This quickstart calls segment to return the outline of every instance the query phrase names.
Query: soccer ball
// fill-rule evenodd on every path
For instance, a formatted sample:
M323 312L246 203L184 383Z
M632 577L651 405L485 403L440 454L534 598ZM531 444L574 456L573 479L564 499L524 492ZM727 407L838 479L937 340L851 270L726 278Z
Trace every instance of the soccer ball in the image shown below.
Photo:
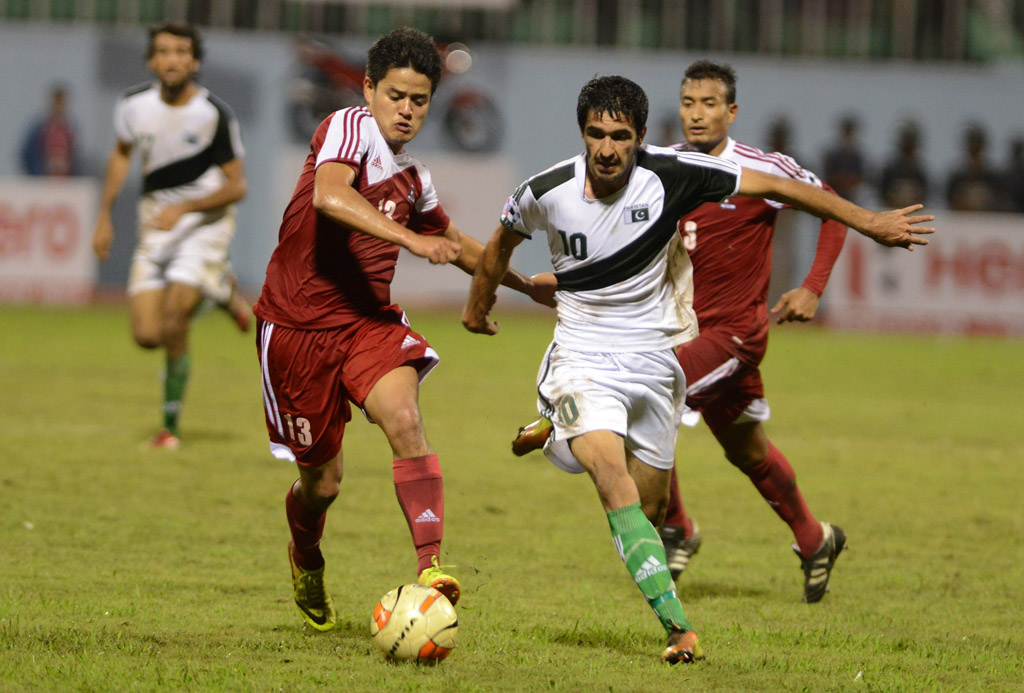
M390 660L411 660L421 663L435 663L444 659L455 646L458 629L458 619L454 608L443 594L432 587L416 584L407 584L392 590L383 596L375 606L370 624L370 630L374 644Z

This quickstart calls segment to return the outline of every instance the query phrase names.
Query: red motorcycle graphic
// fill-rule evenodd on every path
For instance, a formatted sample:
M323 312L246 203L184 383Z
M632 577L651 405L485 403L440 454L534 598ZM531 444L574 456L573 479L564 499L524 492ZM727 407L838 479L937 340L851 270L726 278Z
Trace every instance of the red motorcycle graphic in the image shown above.
M365 105L362 84L365 71L364 64L349 59L326 44L302 36L296 49L300 71L290 84L289 119L293 137L298 142L306 143L324 117L341 108ZM441 112L445 134L456 148L472 152L496 151L500 146L503 133L502 118L495 102L485 93L469 85L460 85L453 79L469 70L472 64L472 58L467 48L459 43L439 44L443 60L445 87L439 90L432 105L432 110Z

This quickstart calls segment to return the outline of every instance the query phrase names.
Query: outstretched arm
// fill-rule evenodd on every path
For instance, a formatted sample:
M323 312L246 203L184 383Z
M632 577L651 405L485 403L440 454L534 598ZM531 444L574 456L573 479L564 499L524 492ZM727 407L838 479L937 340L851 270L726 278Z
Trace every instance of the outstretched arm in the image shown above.
M92 245L97 258L104 262L108 259L110 249L113 242L112 210L117 197L122 189L131 167L132 144L118 140L109 156L104 178L100 208L93 234Z
M555 307L554 293L550 286L541 279L534 277L528 277L509 267L502 278L500 284L528 296L537 303L551 307ZM458 259L453 263L468 274L473 275L475 271L484 248L480 242L473 237L461 232L454 224L450 224L444 235L461 245L462 252Z
M462 321L467 330L476 333L494 335L498 330L498 324L489 320L488 315L496 300L496 289L508 270L513 249L524 239L500 225L483 249L475 270L468 300L463 314Z
M928 240L916 234L931 234L936 229L917 225L934 220L932 215L909 216L924 206L919 204L896 210L878 213L861 207L827 191L799 181L744 168L739 193L746 196L769 198L821 217L841 222L885 246L913 249L913 245L928 245Z
M318 212L338 223L359 232L367 234L405 248L417 256L424 257L434 264L442 264L456 260L460 252L459 245L443 235L433 236L420 235L392 220L378 210L351 185L355 178L355 171L344 163L328 162L316 169L312 205Z

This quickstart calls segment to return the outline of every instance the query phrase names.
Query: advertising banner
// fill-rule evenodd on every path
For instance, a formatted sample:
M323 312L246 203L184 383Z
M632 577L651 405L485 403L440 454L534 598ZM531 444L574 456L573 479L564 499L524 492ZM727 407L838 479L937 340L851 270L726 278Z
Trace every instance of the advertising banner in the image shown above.
M850 232L825 294L828 308L826 324L836 328L871 331L946 334L1024 336L1024 216L1008 214L973 214L948 212L940 214L933 224L937 230L927 247L916 247L914 252L880 246L854 232Z
M0 178L0 303L54 303L77 304L86 303L92 298L96 276L96 259L91 248L91 238L99 185L93 179L75 178Z

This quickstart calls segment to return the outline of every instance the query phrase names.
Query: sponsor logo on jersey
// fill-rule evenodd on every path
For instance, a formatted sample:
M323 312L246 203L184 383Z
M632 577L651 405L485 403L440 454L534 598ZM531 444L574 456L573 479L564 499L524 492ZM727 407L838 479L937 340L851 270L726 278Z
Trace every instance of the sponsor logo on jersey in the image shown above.
M728 198L727 198L721 202L720 205L721 208L727 210L736 210L736 205Z
M410 335L406 335L401 346L401 349L407 349L420 344L420 341Z
M371 166L375 167L383 171L383 167L380 156L378 154L371 162Z
M650 221L650 214L648 205L644 204L642 205L636 205L628 207L624 213L624 224L638 223L642 223Z

